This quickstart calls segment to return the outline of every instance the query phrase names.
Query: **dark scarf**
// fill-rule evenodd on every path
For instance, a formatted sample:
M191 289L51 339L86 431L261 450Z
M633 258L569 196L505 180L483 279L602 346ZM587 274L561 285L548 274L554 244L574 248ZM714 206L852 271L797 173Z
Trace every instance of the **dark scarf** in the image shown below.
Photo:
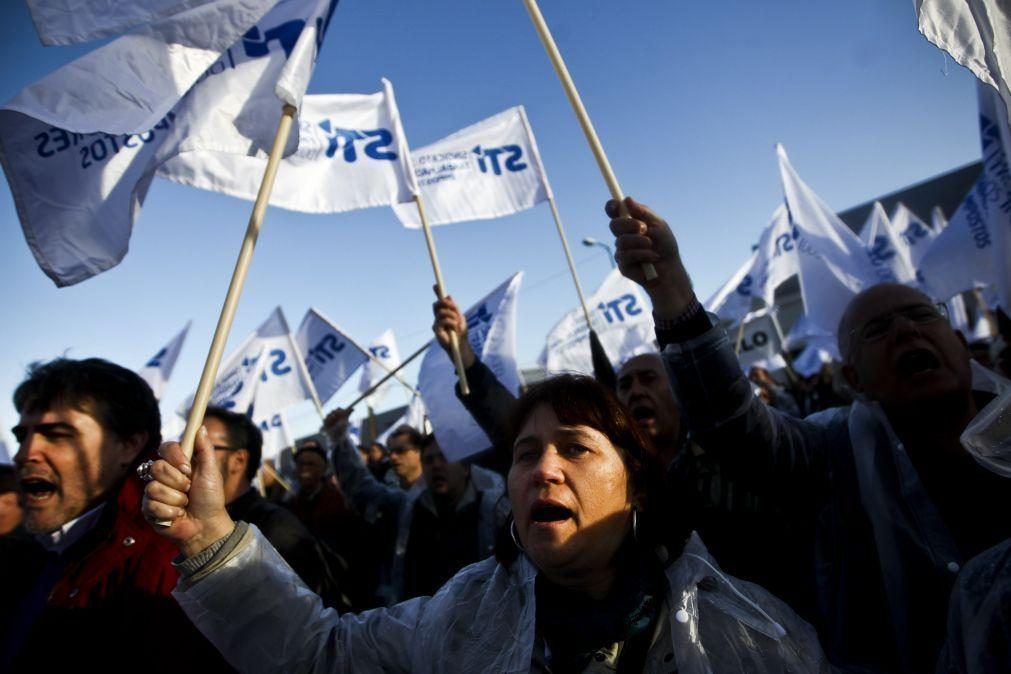
M605 598L598 600L554 584L539 574L535 580L537 633L544 638L550 652L550 667L557 672L580 672L597 651L619 642L625 643L620 659L620 670L631 671L626 667L630 659L640 662L639 669L649 647L655 621L660 614L667 590L667 583L661 565L655 557L629 541L619 550L617 562L618 572L613 586Z

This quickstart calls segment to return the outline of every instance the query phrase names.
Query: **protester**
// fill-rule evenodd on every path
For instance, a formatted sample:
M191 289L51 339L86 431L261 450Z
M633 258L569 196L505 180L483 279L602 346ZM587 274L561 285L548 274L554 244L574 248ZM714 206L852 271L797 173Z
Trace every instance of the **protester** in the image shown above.
M295 454L295 463L298 481L298 491L287 505L296 516L316 538L343 555L343 547L348 545L348 523L352 515L340 491L329 482L328 475L329 465L325 450L318 440L310 439L301 443Z
M397 479L402 490L409 490L422 480L423 472L421 464L421 449L422 435L418 430L406 425L402 425L393 431L387 440L391 470Z
M620 268L627 277L640 283L651 297L658 339L694 438L708 451L718 455L724 469L760 481L791 499L796 513L817 513L818 599L822 614L821 635L835 663L894 671L921 672L933 670L943 637L947 600L961 563L1011 535L1011 519L985 515L1004 510L1011 492L1007 482L981 467L959 444L960 433L989 396L973 391L967 346L926 296L910 287L884 283L859 293L847 307L837 331L844 373L859 401L801 420L783 415L757 401L726 337L700 307L666 222L629 198L630 217L618 217L617 201L608 204ZM640 266L653 263L659 277L647 283Z
M491 554L498 511L496 507L503 493L503 485L500 476L476 466L470 468L446 463L434 438L420 438L418 445L428 448L428 465L424 474L407 491L379 482L364 465L346 435L349 411L338 409L329 414L324 427L334 447L333 459L342 488L355 509L362 514L366 522L378 526L388 542L379 594L387 606L425 591L433 591L451 575L467 564L481 560ZM414 429L403 427L390 439L390 448L398 446L398 438L413 440ZM430 476L437 480L435 485L427 483Z
M611 393L587 377L564 376L535 385L520 399L512 426L513 464L509 474L513 545L503 545L495 556L457 573L437 594L358 616L339 616L322 608L253 526L233 523L224 509L205 437L198 442L194 478L185 510L149 495L143 507L147 517L173 519L175 523L159 532L177 542L185 559L180 565L186 575L175 595L186 612L239 669L296 671L585 671L589 665L619 671L743 672L829 671L812 629L782 603L757 586L728 577L720 571L696 535L687 540L680 524L652 512L658 472L649 454L648 441ZM177 467L186 463L177 445L167 443L157 472L161 487L182 500L190 483ZM269 636L271 648L247 648Z
M14 391L13 402L21 417L13 432L20 446L15 457L25 524L40 545L36 564L9 583L19 596L9 598L14 612L0 617L0 671L107 671L132 663L152 672L178 672L198 661L210 672L226 665L186 618L169 594L179 575L171 564L175 547L152 532L140 513L143 484L134 470L159 446L161 425L158 405L148 385L135 373L101 359L72 360L63 358L29 367L27 379ZM4 575L16 572L16 566L4 563Z
M390 470L390 461L387 455L386 447L380 442L375 441L365 445L360 446L359 450L365 463L374 476L380 480L386 479L387 472Z
M205 412L203 424L213 445L224 488L224 499L230 517L256 525L266 538L296 572L308 587L331 602L334 589L331 572L315 538L299 519L286 509L263 498L251 485L260 467L262 455L262 435L258 427L246 416L210 405Z

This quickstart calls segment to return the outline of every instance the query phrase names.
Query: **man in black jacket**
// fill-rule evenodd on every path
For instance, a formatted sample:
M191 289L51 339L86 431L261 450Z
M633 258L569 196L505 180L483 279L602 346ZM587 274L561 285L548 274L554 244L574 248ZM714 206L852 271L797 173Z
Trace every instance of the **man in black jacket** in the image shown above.
M203 423L214 446L223 481L227 511L233 520L240 520L256 525L265 536L306 584L326 600L333 590L329 570L316 540L292 512L263 498L251 485L260 466L262 453L262 435L254 423L247 417L212 405L206 411Z

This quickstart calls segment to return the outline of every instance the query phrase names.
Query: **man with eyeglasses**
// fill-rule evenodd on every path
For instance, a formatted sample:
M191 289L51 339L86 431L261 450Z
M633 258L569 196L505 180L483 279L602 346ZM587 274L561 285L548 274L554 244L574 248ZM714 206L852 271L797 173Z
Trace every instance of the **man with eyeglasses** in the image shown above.
M620 268L626 276L644 286L652 301L658 340L686 420L697 442L718 457L724 470L749 479L787 501L800 523L809 522L816 587L810 588L821 615L814 616L826 651L836 664L878 671L932 672L944 637L946 608L955 577L965 561L1011 535L1011 519L1005 516L1011 497L1011 484L978 465L958 441L961 432L992 395L972 390L973 372L965 339L951 328L943 313L921 292L896 284L882 284L863 291L850 302L837 328L845 378L859 398L852 405L830 409L800 420L779 413L757 400L727 337L698 303L669 226L648 208L628 198L629 216L619 216L617 201L607 203ZM659 277L647 282L640 265L653 263Z

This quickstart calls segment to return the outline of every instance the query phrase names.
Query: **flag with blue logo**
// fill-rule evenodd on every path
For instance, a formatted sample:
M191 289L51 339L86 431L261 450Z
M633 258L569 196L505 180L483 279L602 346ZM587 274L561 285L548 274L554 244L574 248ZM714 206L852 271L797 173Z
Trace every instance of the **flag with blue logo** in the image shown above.
M213 13L191 27L171 25L156 40L143 31L116 39L25 89L0 112L0 155L27 242L41 268L59 286L75 284L118 264L127 252L132 228L158 166L179 153L205 151L266 155L275 135L283 103L298 103L336 0L280 0L264 15L243 25L217 25ZM212 49L187 48L191 31L208 32L209 23L216 40ZM150 65L168 53L179 57L182 71L162 64ZM193 12L211 12L217 3L193 8ZM295 151L297 134L291 134L288 151Z
M842 313L854 295L865 287L884 281L895 281L895 276L888 268L873 266L868 251L861 240L854 234L798 175L790 163L783 146L776 145L780 173L790 222L794 230L802 295L808 318L816 325L826 330L835 331Z
M137 372L150 386L156 399L160 400L170 378L191 324L189 321L181 332L176 335L168 344L161 349Z
M245 414L252 409L254 418L258 419L271 415L299 402L312 398L311 382L305 380L298 362L298 353L281 308L277 307L270 315L227 359L221 367L211 395L211 404ZM180 416L187 416L194 397L192 393L179 409Z
M945 300L958 293L992 284L996 287L1000 305L1011 308L1011 165L1007 156L1011 149L1011 134L1005 120L1002 100L988 87L979 83L978 89L983 171L950 220L946 228L939 232L920 261L920 270L927 288L936 300Z
M649 302L640 286L625 277L616 269L610 272L601 285L587 300L593 327L611 363L617 367L633 356L657 351L653 320ZM540 356L539 363L549 375L565 372L594 374L588 329L582 308L577 306L566 314L551 330L547 336L545 347Z
M434 225L501 217L527 209L551 197L551 192L533 135L523 107L518 105L458 131L434 143L411 152L411 159L429 224ZM420 228L421 224L417 208L412 205L393 206L395 213L405 227Z
M919 30L931 42L948 53L960 64L968 69L982 82L990 86L1003 100L1007 108L1002 112L1007 123L1011 123L1011 28L1011 8L1005 0L914 0Z
M327 401L353 374L357 369L369 361L368 355L334 323L315 308L309 308L295 335L295 342L304 360L309 375L322 402Z
M909 257L914 273L919 267L919 262L940 230L934 229L928 225L900 201L896 206L890 219L892 227L902 239L909 253Z
M717 314L722 320L731 321L738 321L750 311L752 302L755 265L758 255L757 249L734 273L727 282L716 291L704 304L707 311Z
M269 202L273 206L309 213L332 213L412 201L415 190L408 151L391 83L384 79L382 91L372 94L311 95L303 98L300 113L299 143L296 152L284 159L278 172ZM181 153L159 167L158 176L177 182L250 200L256 199L267 159L209 150Z
M254 422L261 431L262 439L262 461L275 459L285 448L294 446L283 412L279 411L272 414L255 418Z
M455 368L450 358L442 348L433 344L427 351L423 359L418 376L418 386L432 427L441 448L448 461L457 461L491 447L491 442L457 398L455 388L458 380ZM522 272L518 272L465 312L468 328L468 340L478 358L490 369L505 388L517 396L521 382L516 359L516 319L518 291L522 280Z
M877 267L883 267L889 270L898 283L911 283L915 281L915 273L911 260L909 249L904 240L893 226L880 202L875 201L868 217L860 233L860 238L868 250L872 263Z
M394 369L401 364L401 360L394 333L392 329L387 329L366 347L371 357L364 365L359 383L359 392L364 393L369 390ZM393 384L392 380L388 381L367 397L366 402L369 407L376 408L381 404Z

